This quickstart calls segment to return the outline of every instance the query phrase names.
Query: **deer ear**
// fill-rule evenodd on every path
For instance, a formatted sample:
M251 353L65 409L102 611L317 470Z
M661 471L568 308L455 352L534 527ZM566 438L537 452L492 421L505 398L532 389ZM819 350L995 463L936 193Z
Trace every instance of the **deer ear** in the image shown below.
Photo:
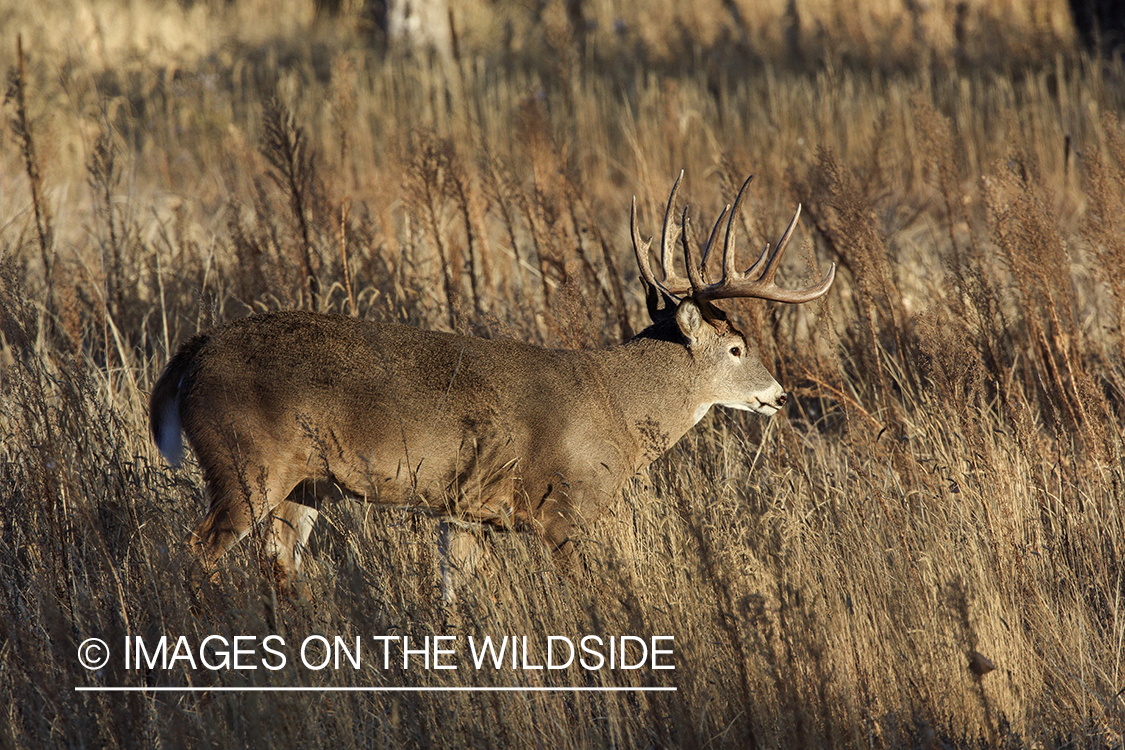
M699 307L691 297L686 297L679 305L675 314L677 324L682 334L687 338L689 347L695 346L699 341L706 323Z

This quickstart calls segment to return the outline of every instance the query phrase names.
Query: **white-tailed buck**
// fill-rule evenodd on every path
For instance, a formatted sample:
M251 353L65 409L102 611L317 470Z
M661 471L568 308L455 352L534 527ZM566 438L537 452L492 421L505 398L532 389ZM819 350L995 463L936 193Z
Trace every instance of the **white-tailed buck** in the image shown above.
M491 340L330 315L293 311L253 315L193 337L171 360L152 392L150 410L152 434L164 457L175 466L182 457L181 429L198 457L210 498L210 510L189 540L206 570L262 521L267 553L275 558L280 583L295 573L322 499L351 497L375 503L423 507L438 515L537 531L560 559L573 553L576 527L597 518L628 479L668 449L716 404L772 416L786 401L787 396L713 301L744 296L797 304L822 297L834 282L835 265L820 283L802 290L780 289L773 280L796 223L800 209L771 253L769 245L745 274L735 269L734 218L749 179L715 224L700 258L684 230L687 208L678 227L673 216L679 178L667 201L660 252L663 279L657 280L650 267L649 244L639 237L634 199L631 220L632 238L653 324L624 344L597 351L550 350L510 340ZM708 252L722 241L722 277L711 284L704 277ZM688 278L678 276L673 269L677 234L682 240Z

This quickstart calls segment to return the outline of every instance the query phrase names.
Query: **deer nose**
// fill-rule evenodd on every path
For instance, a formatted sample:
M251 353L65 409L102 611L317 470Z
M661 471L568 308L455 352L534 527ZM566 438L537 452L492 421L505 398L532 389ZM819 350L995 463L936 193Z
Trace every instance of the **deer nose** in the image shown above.
M776 404L779 408L784 405L787 401L787 395L783 392L778 396L776 400Z

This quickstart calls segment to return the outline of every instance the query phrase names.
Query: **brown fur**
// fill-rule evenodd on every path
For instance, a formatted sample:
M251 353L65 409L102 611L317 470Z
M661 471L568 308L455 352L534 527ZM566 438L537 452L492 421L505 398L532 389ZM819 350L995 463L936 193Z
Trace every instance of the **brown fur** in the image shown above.
M724 324L720 332L689 298L681 303L675 315L624 344L602 351L552 351L509 340L490 340L305 312L279 312L248 317L194 337L175 355L154 388L150 406L153 434L166 456L178 458L177 418L198 458L212 505L190 540L206 569L257 524L267 520L265 548L291 576L322 499L347 495L376 503L425 507L438 514L538 531L562 559L572 553L575 527L598 517L626 480L677 441L714 402L771 413L785 400L780 387L747 351L743 335Z

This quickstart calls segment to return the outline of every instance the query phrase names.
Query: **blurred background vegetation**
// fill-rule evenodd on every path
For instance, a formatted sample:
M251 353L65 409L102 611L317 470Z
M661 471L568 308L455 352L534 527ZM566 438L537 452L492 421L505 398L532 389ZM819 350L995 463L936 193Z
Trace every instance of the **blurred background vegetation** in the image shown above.
M1120 747L1125 727L1122 596L1125 381L1125 70L1115 52L1122 24L1112 3L1053 0L839 0L433 3L102 0L0 1L0 59L7 72L0 170L0 746L609 747ZM481 532L490 560L449 609L441 607L433 520L404 510L328 506L311 544L312 602L279 599L248 543L228 557L222 582L203 591L187 585L185 537L207 506L196 466L169 470L147 440L146 395L170 352L200 329L259 310L302 307L565 347L611 346L646 324L628 233L628 201L636 194L644 235L657 232L670 183L681 168L694 217L710 221L748 173L758 175L739 225L745 251L778 237L799 201L804 218L781 282L796 287L836 261L841 274L825 302L799 307L739 301L730 309L793 400L772 420L717 409L631 486L595 526L584 579L559 578L535 538ZM75 651L85 637L247 635L507 634L590 634L675 635L675 674L439 674L397 671L240 673L81 670ZM77 694L78 685L622 685L675 684L675 695Z

